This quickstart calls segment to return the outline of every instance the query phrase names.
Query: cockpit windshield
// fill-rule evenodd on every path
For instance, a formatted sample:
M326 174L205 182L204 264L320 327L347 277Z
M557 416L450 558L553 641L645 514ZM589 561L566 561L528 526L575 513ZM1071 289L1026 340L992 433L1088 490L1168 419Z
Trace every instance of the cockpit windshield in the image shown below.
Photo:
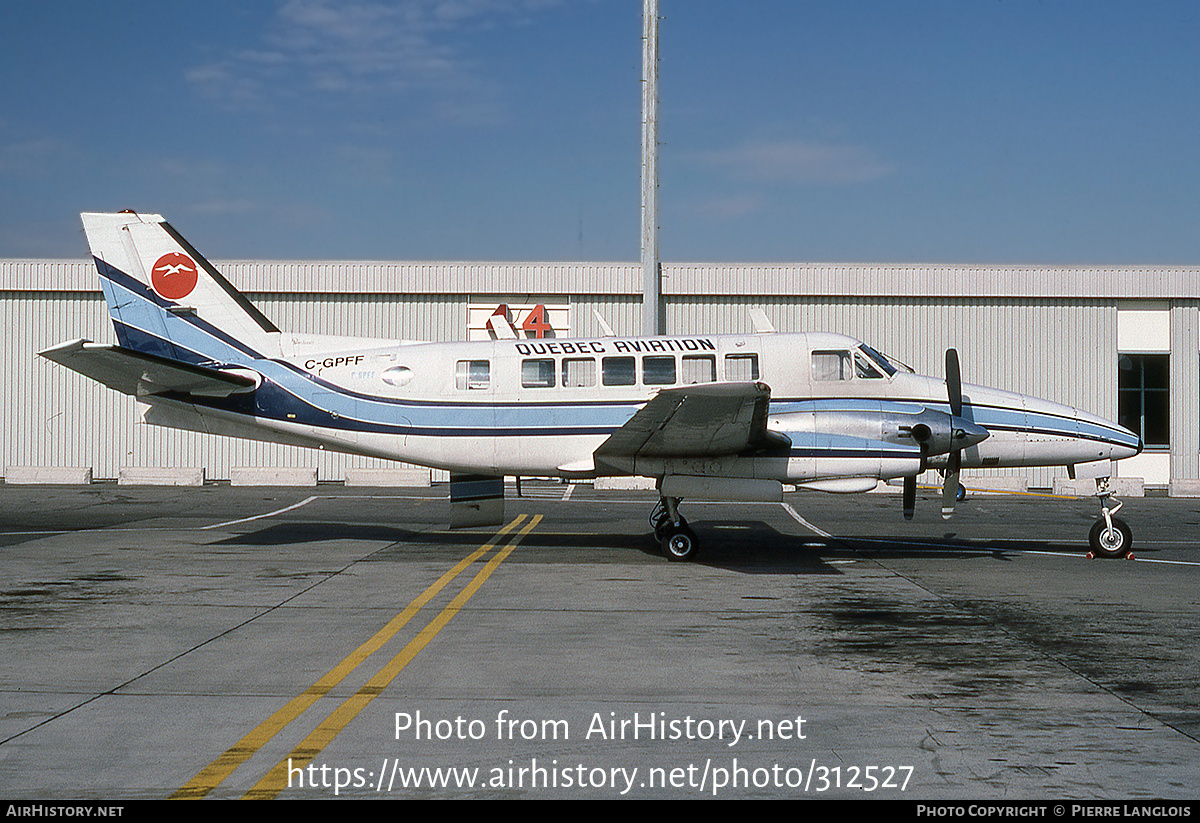
M868 357L891 377L899 370L888 358L868 345L864 343L860 345L860 351Z

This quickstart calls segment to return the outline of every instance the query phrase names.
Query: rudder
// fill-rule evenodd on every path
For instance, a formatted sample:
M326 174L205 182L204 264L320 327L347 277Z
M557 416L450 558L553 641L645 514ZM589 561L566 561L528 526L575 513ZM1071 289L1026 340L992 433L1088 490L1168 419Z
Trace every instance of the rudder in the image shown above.
M279 330L159 215L124 212L116 214L85 213L81 216L120 346L144 353L192 363L229 363L279 355Z

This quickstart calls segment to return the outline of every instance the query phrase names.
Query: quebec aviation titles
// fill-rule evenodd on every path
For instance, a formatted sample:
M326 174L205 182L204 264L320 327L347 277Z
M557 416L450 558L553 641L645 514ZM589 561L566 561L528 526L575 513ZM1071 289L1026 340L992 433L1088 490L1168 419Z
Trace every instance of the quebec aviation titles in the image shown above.
M673 352L716 351L716 345L710 340L703 338L656 338L652 339L619 339L560 341L545 339L539 341L519 342L515 344L516 350L520 355L549 354L583 354Z

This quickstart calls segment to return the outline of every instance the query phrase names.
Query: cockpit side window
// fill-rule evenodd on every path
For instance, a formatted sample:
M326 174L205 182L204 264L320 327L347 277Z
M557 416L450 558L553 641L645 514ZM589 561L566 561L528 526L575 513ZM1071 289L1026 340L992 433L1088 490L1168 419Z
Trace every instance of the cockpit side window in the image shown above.
M865 354L858 352L854 352L855 370L855 376L859 379L882 379L883 375L875 368Z
M898 372L897 367L882 354L870 346L864 343L860 346L860 350L864 353L890 377Z

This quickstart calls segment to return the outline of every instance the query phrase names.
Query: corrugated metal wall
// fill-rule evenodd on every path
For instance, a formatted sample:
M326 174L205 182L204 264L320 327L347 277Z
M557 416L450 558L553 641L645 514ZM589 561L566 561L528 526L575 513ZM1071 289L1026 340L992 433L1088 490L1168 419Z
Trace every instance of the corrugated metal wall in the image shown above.
M1173 480L1200 480L1200 426L1196 420L1200 407L1200 301L1177 301L1172 305L1170 317L1171 337L1171 476Z
M964 380L1044 397L1083 408L1110 419L1116 419L1116 314L1119 297L1164 297L1200 280L1197 268L1129 269L1029 267L734 265L667 265L666 318L670 333L739 333L751 331L750 308L762 307L779 331L836 331L858 337L924 373L941 375L947 346L959 349ZM112 343L112 332L91 265L83 261L0 261L0 316L8 373L0 388L4 412L0 465L92 466L96 478L114 478L122 466L203 466L211 479L226 478L232 466L317 466L321 480L339 480L347 467L389 465L382 461L162 429L137 423L135 402L36 356L38 350L77 337ZM515 303L530 295L548 295L571 306L571 334L600 336L598 314L619 334L638 334L641 328L640 269L636 264L318 263L297 261L217 263L280 328L296 332L426 340L453 340L466 338L468 304L489 295ZM1172 419L1176 478L1200 476L1198 407L1200 298L1177 299L1172 312L1173 349L1192 352L1190 358L1173 357ZM1054 470L1024 471L1034 486L1049 486ZM972 275L978 278L981 294L964 294ZM1104 284L1118 284L1120 295L1101 295Z

